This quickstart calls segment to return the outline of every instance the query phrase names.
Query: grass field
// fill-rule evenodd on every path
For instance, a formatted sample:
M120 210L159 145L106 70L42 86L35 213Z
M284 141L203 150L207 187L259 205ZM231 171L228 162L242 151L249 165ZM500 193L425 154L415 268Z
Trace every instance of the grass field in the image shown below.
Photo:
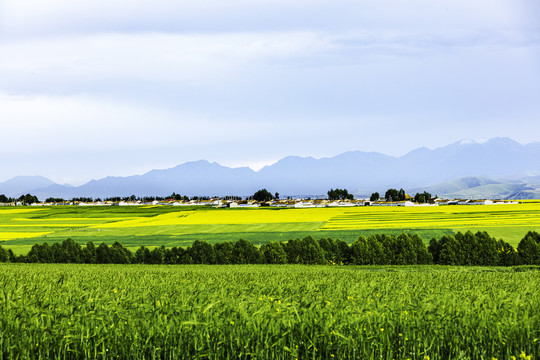
M529 202L524 204L512 205L414 207L361 207L339 208L275 209L264 208L250 209L218 209L195 207L144 206L140 207L81 207L75 206L0 208L0 244L19 253L26 253L35 242L59 242L69 237L81 243L89 241L112 243L116 240L133 249L141 245L187 246L196 240L205 240L212 243L243 238L251 241L255 244L262 244L271 241L282 241L306 236L339 238L351 243L361 235L376 233L396 234L405 231L418 233L424 240L460 231L488 231L493 237L502 238L515 247L528 230L540 231L540 202Z
M0 358L63 359L100 358L141 359L161 358L210 359L409 359L422 360L453 359L536 359L540 351L540 280L538 268L461 268L434 266L383 267L270 265L199 266L0 264Z

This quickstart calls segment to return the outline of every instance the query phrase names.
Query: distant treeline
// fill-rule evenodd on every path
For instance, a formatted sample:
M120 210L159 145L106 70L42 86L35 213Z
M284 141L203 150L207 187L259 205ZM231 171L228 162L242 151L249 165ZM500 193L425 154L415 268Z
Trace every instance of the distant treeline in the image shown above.
M249 241L241 239L233 243L229 241L213 244L197 240L188 248L177 247L167 248L163 246L151 249L142 246L134 253L117 242L110 246L104 243L96 246L90 241L84 247L70 239L50 245L46 243L34 245L27 255L15 256L11 249L6 250L0 246L0 262L45 263L136 264L314 264L365 265L412 265L429 264L452 265L504 266L523 265L540 265L540 233L528 232L516 249L502 240L498 240L490 236L485 232L469 233L458 233L454 236L443 236L440 240L432 239L427 247L418 235L414 234L362 236L350 245L339 239L335 240L328 238L315 239L310 236L285 242L270 242L258 248Z
M525 265L540 265L540 233L528 232L515 250L510 244L492 237L485 232L469 233L458 232L455 236L444 236L439 240L432 238L427 247L418 235L414 234L361 236L349 246L345 241L326 238L316 240L310 236L285 242L270 242L259 247L246 240L241 239L235 242L229 241L213 244L198 240L186 248L179 247L167 248L163 246L151 249L142 246L134 253L117 242L110 246L104 243L96 246L90 240L84 247L70 239L50 245L46 243L33 245L27 255L16 256L11 249L6 250L0 245L0 262L108 264L319 264L360 265L419 265L424 264L502 266Z

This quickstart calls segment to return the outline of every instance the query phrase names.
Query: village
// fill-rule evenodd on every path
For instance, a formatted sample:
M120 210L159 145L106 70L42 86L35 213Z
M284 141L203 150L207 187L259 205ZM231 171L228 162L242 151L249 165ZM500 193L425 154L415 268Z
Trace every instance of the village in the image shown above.
M299 197L295 198L291 197L266 201L257 201L249 198L241 199L229 199L218 197L205 198L185 199L179 200L172 198L156 199L152 200L142 199L126 199L118 201L109 200L85 201L51 201L35 202L26 205L31 206L206 206L216 208L256 208L260 207L281 208L313 208L336 207L375 206L418 207L440 206L451 205L487 205L518 204L516 200L488 199L452 199L432 198L428 203L420 203L414 202L412 198L407 199L403 201L388 201L382 200L376 201L372 201L368 198L331 200L324 198ZM21 200L7 203L0 203L0 206L21 206L25 205Z

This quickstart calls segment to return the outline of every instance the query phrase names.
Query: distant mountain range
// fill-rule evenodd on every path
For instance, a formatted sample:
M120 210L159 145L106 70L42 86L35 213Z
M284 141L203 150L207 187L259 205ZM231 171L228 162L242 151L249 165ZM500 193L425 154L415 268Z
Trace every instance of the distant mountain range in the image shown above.
M153 170L141 175L122 177L109 177L91 181L81 186L60 185L40 176L20 176L0 183L0 194L15 196L28 193L35 194L41 199L52 196L66 198L82 196L89 197L128 196L133 194L139 196L165 196L175 192L184 195L250 195L262 188L285 195L323 195L331 188L345 188L359 196L369 196L373 191L383 192L390 187L403 188L409 193L426 190L434 194L456 197L524 198L540 198L540 142L523 145L509 138L494 138L484 142L460 141L438 149L418 148L401 157L395 157L373 152L350 151L333 157L317 159L310 157L289 156L258 171L254 171L247 167L231 168L203 160L185 163L169 169Z

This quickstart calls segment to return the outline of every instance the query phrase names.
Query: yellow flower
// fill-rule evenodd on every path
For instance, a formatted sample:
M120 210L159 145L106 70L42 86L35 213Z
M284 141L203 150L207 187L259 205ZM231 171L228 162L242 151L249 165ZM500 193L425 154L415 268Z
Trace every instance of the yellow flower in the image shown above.
M384 328L380 328L380 331L383 332L384 330ZM428 358L427 360L429 360Z
M430 360L430 358L427 354L425 357L424 355L424 360Z
M230 321L230 325L234 325L234 321Z

